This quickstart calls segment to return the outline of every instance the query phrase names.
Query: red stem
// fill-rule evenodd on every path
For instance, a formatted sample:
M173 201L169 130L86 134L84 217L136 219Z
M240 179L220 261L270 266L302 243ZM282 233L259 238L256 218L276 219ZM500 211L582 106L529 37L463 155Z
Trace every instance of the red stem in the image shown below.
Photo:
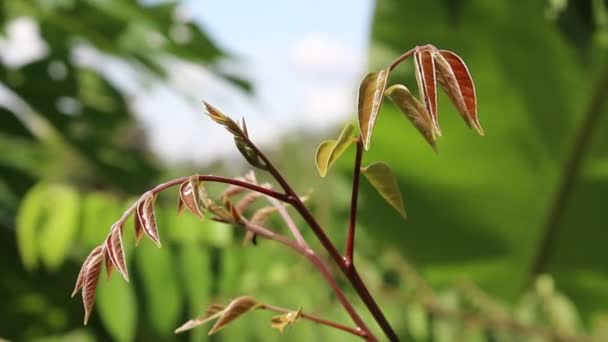
M287 203L289 203L296 209L311 228L319 241L353 286L359 296L383 331L390 341L399 341L398 337L372 296L359 276L355 268L347 263L315 218L288 183L265 155L250 139L246 137L246 142L257 154L262 160L266 166L268 172L272 175L285 191L287 196ZM368 340L372 341L376 340L372 332L364 326L359 327L365 330L368 335ZM352 318L358 315L352 306L351 309L345 308Z
M357 210L357 206L359 189L361 168L363 149L363 144L360 136L356 142L356 153L353 174L353 180L350 211L348 227L348 232L346 244L346 252L345 261L349 267L354 264L354 259L355 233Z

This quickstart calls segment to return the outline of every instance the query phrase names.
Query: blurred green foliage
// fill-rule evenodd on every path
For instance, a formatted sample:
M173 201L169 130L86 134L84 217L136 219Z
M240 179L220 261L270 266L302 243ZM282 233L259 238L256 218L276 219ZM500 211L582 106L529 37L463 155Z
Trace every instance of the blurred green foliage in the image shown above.
M405 221L362 181L357 259L363 276L403 340L440 341L543 341L562 334L595 335L598 341L608 339L608 269L604 249L608 236L602 214L608 189L608 156L606 106L568 204L547 264L548 276L529 279L545 221L578 130L595 95L608 96L594 87L608 61L608 2L601 0L568 1L384 0L377 3L371 34L371 69L380 69L406 49L428 43L458 52L466 61L476 82L481 122L487 133L482 139L469 131L444 96L440 96L439 111L444 136L438 141L439 154L435 154L391 102L385 100L364 165L381 160L391 164L403 193L409 218ZM173 329L212 303L247 294L269 303L313 313L342 322L350 322L333 295L307 262L262 239L257 247L240 247L240 233L227 226L174 213L175 192L161 197L157 214L164 248L158 249L145 240L136 250L130 230L125 235L126 256L133 276L129 285L116 275L108 282L102 277L92 321L83 328L80 299L68 300L79 266L91 248L103 241L109 227L132 201L126 201L175 172L156 164L144 147L126 95L92 67L80 64L73 57L75 47L86 46L123 61L146 78L162 81L166 72L163 60L176 58L212 67L224 55L197 25L176 19L174 3L109 0L65 1L4 0L0 5L1 35L12 20L26 16L36 21L49 53L40 60L17 67L0 62L0 83L16 98L19 105L0 108L0 337L16 340L62 341L206 340L205 327L174 337ZM312 161L313 143L285 144L275 156L277 163L302 192L315 185L311 206L334 240L344 240L352 161L350 149L325 180L317 179ZM235 322L212 340L344 340L351 337L302 320L280 335L269 327L272 314L257 311ZM415 85L413 69L405 63L391 82ZM62 112L59 98L76 100L78 115ZM177 30L190 32L187 42L171 34ZM358 301L354 301L367 322L372 320ZM244 86L243 80L233 79L235 86Z

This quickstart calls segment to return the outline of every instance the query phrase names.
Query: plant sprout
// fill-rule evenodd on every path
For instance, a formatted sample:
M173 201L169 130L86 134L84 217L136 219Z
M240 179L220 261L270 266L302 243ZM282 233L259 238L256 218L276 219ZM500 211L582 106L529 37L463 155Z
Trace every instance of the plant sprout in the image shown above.
M178 212L186 210L202 220L208 215L212 220L231 224L245 230L245 244L260 237L279 243L311 262L333 291L352 321L349 325L331 321L297 309L287 309L261 302L250 296L241 296L224 305L215 303L209 306L204 314L189 321L176 329L176 334L215 320L209 334L214 334L244 314L257 310L267 310L280 314L272 318L271 326L282 332L284 328L301 320L308 320L358 336L367 341L378 340L346 296L329 267L309 245L287 210L288 205L300 215L313 232L330 259L340 270L390 341L399 341L398 337L360 276L354 263L356 218L359 183L362 173L387 202L405 217L406 211L396 179L389 165L383 162L375 162L367 166L362 166L363 153L371 148L372 133L384 98L388 97L402 111L433 149L436 149L436 138L441 135L437 104L437 80L469 127L473 128L481 135L485 134L477 117L476 93L472 78L463 60L453 52L439 49L430 44L411 49L397 58L385 69L367 74L360 84L358 102L359 133L351 123L346 125L337 139L321 142L316 153L316 167L323 178L337 159L352 145L356 146L350 213L347 227L346 250L341 254L304 202L306 198L296 193L283 175L250 139L244 118L239 124L210 104L204 103L205 109L210 118L227 129L232 134L236 147L251 166L271 175L278 185L278 189L269 184L258 184L253 171L242 177L233 178L213 175L195 175L174 179L158 185L144 193L112 226L106 240L92 251L86 259L78 276L72 296L81 293L85 309L84 324L88 322L94 304L96 289L104 263L108 278L114 269L128 282L129 278L122 239L126 221L133 215L136 244L144 235L161 248L161 243L154 211L156 197L161 192L173 187L179 187ZM388 86L391 72L409 57L413 57L419 97L414 97L408 88L399 84ZM290 237L267 225L268 217L279 214L290 233ZM226 187L218 199L211 199L205 188L205 183L223 183ZM256 200L267 200L268 205L251 213L249 209Z

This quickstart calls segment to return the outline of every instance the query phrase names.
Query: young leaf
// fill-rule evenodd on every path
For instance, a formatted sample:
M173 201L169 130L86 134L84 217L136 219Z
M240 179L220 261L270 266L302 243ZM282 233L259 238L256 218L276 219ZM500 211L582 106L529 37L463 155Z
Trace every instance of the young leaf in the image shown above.
M315 158L316 166L321 177L324 177L331 166L338 158L353 142L353 135L354 127L351 123L347 123L343 129L338 139L336 140L328 140L321 143L317 149Z
M136 210L137 217L135 221L135 225L136 229L138 220L144 233L159 247L161 247L161 244L157 228L154 210L155 195L151 193L147 193L143 201L141 201Z
M103 246L99 246L92 250L85 260L78 275L73 292L72 291L71 297L73 297L82 289L88 265L90 264L92 259L97 257L98 255L102 255L104 250Z
M139 212L139 205L134 215L134 226L135 238L136 246L138 245L144 232Z
M223 314L224 308L223 306L217 304L213 304L208 307L203 315L196 318L188 321L181 326L176 329L175 332L176 334L184 332L192 329L217 318L222 314Z
M421 50L414 53L415 67L415 73L419 89L420 98L432 120L434 130L437 135L441 135L441 132L438 121L437 101L436 88L436 78L435 63L431 51L425 50Z
M246 211L256 200L262 196L263 195L257 192L250 192L244 196L239 201L235 206L235 208L238 212L242 213Z
M424 107L411 93L404 85L393 85L387 89L386 94L392 101L406 116L423 136L433 149L436 149L436 138L435 131L431 116Z
M91 252L91 257L86 265L86 267L82 284L82 297L85 311L84 322L85 326L87 324L95 302L96 290L103 260L103 247L100 246Z
M272 323L272 328L278 329L282 335L284 328L298 321L302 316L302 310L301 308L296 311L293 311L282 315L274 316L271 321Z
M440 50L433 53L433 56L436 63L438 80L450 98L469 127L473 126L480 135L484 135L484 131L479 122L477 115L477 103L475 87L471 76L466 65L460 57L451 51L444 50Z
M200 184L198 175L194 175L189 178L189 180L181 184L179 189L179 193L178 212L185 206L190 212L202 220L204 217L200 206L199 189L199 184Z
M358 115L359 125L365 149L369 150L372 132L381 106L384 92L389 74L388 68L377 72L367 74L362 81L359 89L358 104Z
M224 114L219 110L213 106L206 102L203 102L206 109L208 115L212 119L217 123L226 127L229 132L236 136L243 136L244 134L241 129L236 122L235 122L229 117Z
M125 281L129 282L128 272L125 257L123 244L122 237L122 230L120 226L113 225L110 233L105 242L107 252L109 257L110 263L106 263L106 265L110 264L110 267L108 267L108 278L109 278L112 266L116 267L116 268L125 280Z
M228 306L223 310L221 315L215 323L211 329L208 334L210 335L214 334L223 328L236 319L245 314L253 310L258 308L261 304L257 302L254 298L247 296L244 296L237 298L228 304Z
M383 162L377 162L361 169L363 173L370 183L388 203L396 209L405 219L406 213L403 200L398 185L397 180L390 167L390 166Z

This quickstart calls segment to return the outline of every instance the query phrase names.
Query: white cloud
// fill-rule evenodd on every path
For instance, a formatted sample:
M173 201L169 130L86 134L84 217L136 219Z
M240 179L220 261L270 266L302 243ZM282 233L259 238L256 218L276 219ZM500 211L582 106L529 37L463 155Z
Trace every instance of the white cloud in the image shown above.
M296 68L308 73L349 73L356 72L362 69L364 64L361 51L359 51L341 41L322 34L313 34L309 33L294 42L290 50L290 59Z
M0 57L6 65L16 68L40 59L47 55L48 51L48 47L46 43L40 36L38 24L31 18L23 17L11 21L7 24L6 31L6 38L0 40Z
M303 109L306 114L308 119L313 126L325 129L330 128L341 123L346 119L354 112L355 102L355 95L350 83L343 83L341 84L329 85L310 88L306 93L303 100L304 105Z

